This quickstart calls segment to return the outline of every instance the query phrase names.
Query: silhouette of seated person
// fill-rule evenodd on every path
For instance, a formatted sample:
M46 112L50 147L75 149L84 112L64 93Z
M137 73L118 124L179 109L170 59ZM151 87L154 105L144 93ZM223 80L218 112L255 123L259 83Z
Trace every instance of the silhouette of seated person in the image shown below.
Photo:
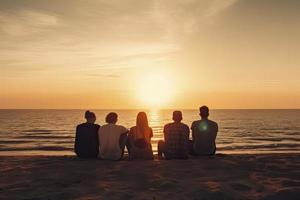
M99 140L99 156L101 159L108 160L120 160L123 158L125 146L127 142L127 135L128 131L124 126L118 125L116 124L118 120L118 116L117 113L111 112L106 117L106 124L100 127L98 132Z
M129 154L129 158L132 160L137 159L141 159L150 160L154 158L152 149L151 140L152 136L153 138L153 133L152 129L148 124L148 120L147 116L145 112L139 112L136 119L136 126L132 127L128 135L128 143L129 143L127 147Z
M188 157L188 150L189 132L189 127L185 124L181 122L182 120L182 115L181 111L174 111L173 114L173 123L170 123L164 126L164 139L165 141L160 140L158 143L158 156L161 157L163 153L165 157L167 159L187 159Z
M195 156L200 155L214 155L216 151L216 145L215 141L217 136L218 129L218 125L217 123L213 121L208 119L209 113L209 109L207 106L203 106L201 107L200 108L200 114L201 120L194 121L191 126L192 134L192 139L189 143L190 154Z
M101 125L95 124L96 119L96 115L92 112L86 110L85 115L86 122L81 124L76 127L76 129L75 146L74 144L75 152L78 157L85 158L97 158L99 151L98 134L98 130L100 126Z

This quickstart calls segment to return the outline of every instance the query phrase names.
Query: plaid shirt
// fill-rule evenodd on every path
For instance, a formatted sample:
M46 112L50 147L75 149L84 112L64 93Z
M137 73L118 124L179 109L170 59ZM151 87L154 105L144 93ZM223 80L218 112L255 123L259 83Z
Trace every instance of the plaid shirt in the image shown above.
M171 123L164 126L164 136L167 149L168 152L170 156L184 156L188 154L187 144L189 137L189 128L186 124L180 123Z

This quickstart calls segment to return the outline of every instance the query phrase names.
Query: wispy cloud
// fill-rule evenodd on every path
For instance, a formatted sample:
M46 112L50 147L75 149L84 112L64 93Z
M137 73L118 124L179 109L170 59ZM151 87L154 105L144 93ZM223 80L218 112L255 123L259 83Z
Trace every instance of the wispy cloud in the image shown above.
M97 78L101 78L102 77L107 78L111 78L116 79L122 77L120 75L116 74L105 74L93 73L91 74L87 74L87 76Z
M238 2L240 0L213 0L211 5L207 10L204 15L206 17L211 17L215 16L226 9L227 8L228 8Z
M8 13L0 12L0 28L2 32L12 36L20 36L29 35L46 31L50 29L59 25L59 24L57 16L52 15L33 10L23 10L18 13L12 13L14 14Z
M163 27L165 35L163 37L171 43L174 43L180 46L182 42L183 42L190 37L190 35L195 33L204 26L210 23L213 19L215 17L223 11L235 4L238 0L212 0L206 1L192 0L180 1L168 0L164 1L156 0L154 5L153 16L157 19L157 23Z
M88 92L95 93L95 86L99 91L108 90L116 90L125 92L132 87L136 87L135 79L141 78L145 73L161 68L173 74L177 86L176 90L191 91L195 94L207 90L228 90L245 91L250 80L283 80L279 82L269 83L277 89L281 83L284 90L293 93L299 90L299 81L287 83L287 80L298 80L300 70L299 40L300 30L299 25L300 11L300 1L294 0L136 0L100 0L94 1L72 0L0 0L0 47L1 51L0 58L0 90L15 93L29 91L66 91L82 93ZM259 92L259 84L264 81L258 81L250 87ZM111 97L108 93L107 98Z

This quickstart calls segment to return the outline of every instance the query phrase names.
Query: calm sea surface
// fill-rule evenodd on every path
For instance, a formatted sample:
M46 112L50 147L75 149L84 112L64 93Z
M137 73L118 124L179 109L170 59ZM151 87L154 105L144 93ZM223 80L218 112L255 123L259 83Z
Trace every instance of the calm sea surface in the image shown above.
M217 138L217 151L220 153L267 153L296 152L300 153L300 110L212 110L210 118L219 124L219 132ZM75 130L77 124L84 122L83 116L84 110L0 110L0 155L67 155L74 154L73 149ZM147 112L150 124L154 132L154 136L152 140L154 152L157 150L157 141L163 138L162 128L164 124L171 122L172 114L172 110L155 110ZM135 120L138 110L113 110L119 114L119 119L118 123L129 128L135 124ZM198 110L183 110L184 123L191 125L192 121L199 119ZM103 126L105 116L111 110L93 110L97 116L97 123Z

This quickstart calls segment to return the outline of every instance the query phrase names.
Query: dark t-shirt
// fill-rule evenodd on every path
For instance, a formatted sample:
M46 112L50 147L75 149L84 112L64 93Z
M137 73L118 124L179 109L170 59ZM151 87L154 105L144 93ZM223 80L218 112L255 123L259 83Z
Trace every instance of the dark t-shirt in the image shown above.
M164 136L167 149L167 150L168 157L176 158L187 157L188 153L188 149L187 147L189 136L189 128L186 124L182 123L170 123L164 126Z
M78 125L76 129L75 148L75 153L80 157L97 157L99 152L99 150L98 129L100 128L100 125L96 124L87 123L83 123L83 124Z
M218 130L218 126L216 122L206 119L204 120L193 121L192 126L191 125L193 140L193 146L195 153L200 154L208 155L213 154L216 150L216 146L215 142Z

